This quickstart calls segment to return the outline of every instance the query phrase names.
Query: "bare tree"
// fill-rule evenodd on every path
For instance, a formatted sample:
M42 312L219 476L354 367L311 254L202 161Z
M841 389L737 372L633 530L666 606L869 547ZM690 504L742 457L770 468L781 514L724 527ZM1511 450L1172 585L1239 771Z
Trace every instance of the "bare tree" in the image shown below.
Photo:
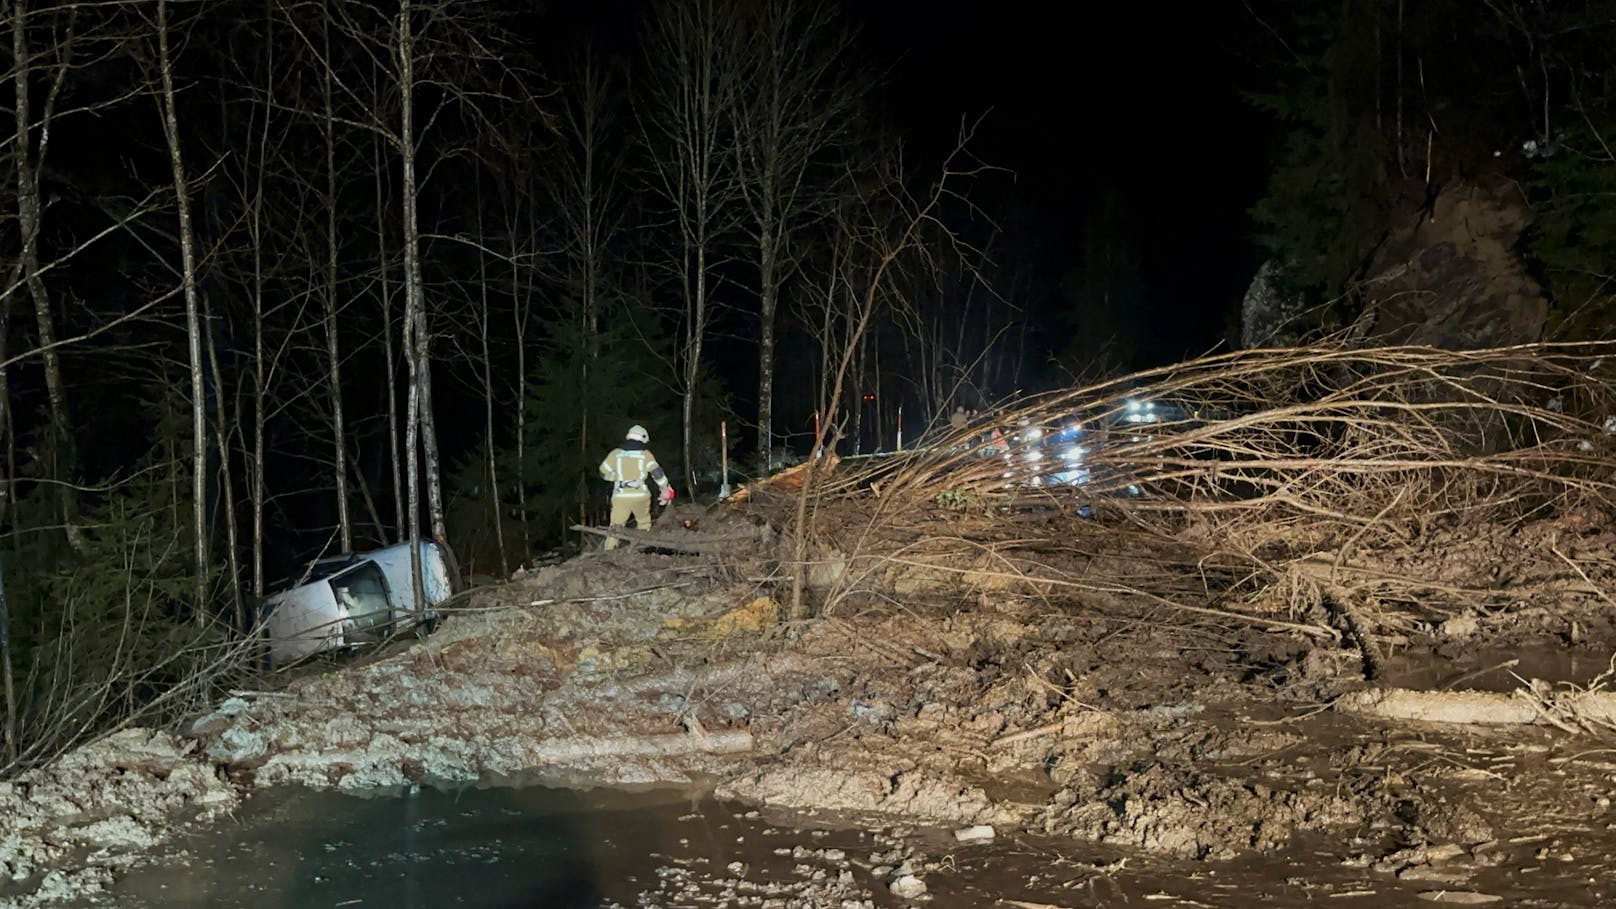
M179 225L179 236L182 261L182 285L185 304L192 403L192 480L196 621L201 625L207 621L207 606L209 559L206 520L206 416L202 353L202 334L196 277L195 236L190 207L188 179L183 156L176 105L167 0L156 0L156 29L158 41L157 66L161 84L161 110L172 175Z
M522 504L520 511L522 537L520 550L525 564L531 542L524 479L526 474L527 394L528 371L527 358L528 329L532 312L533 268L523 269L519 237L520 224L519 201L523 196L520 175L514 174L505 208L507 237L509 245L510 289L512 300L513 340L516 352L516 369L514 381L516 432L515 484L514 495L517 502ZM523 281L524 270L528 279L525 285Z
M340 370L338 265L336 131L338 126L333 109L333 89L334 75L330 44L331 23L329 15L322 15L322 97L324 112L324 142L326 181L325 202L327 249L324 317L333 449L333 472L337 502L341 552L352 550L352 533L348 501L346 445Z
M485 466L491 518L494 526L501 576L509 576L509 565L505 537L497 453L496 399L494 377L494 362L491 354L490 337L493 320L493 312L488 292L487 250L480 240L484 235L484 220L480 204L477 208L477 239L475 243L478 263L478 298L471 309L473 322L477 332L480 356L472 358L477 365L485 407ZM477 173L476 198L482 198L481 171Z
M739 191L746 207L751 244L757 258L759 310L757 418L759 465L763 471L771 470L777 317L782 287L795 269L791 239L812 217L822 185L811 172L855 125L863 87L850 76L852 34L837 22L832 5L818 0L782 0L752 5L743 19L745 40L741 43L744 91L739 92L734 130Z
M836 212L831 233L831 250L817 304L804 314L809 324L817 323L822 362L817 426L810 458L796 502L791 603L791 614L801 619L808 611L803 599L808 543L809 506L821 459L818 454L839 437L848 378L864 340L879 316L905 307L902 283L905 271L929 264L925 244L927 229L945 230L937 215L944 199L953 194L952 181L975 172L954 169L958 148L926 195L917 197L906 190L900 155L895 149L878 157L865 171L853 174L849 190Z
M737 45L737 9L725 0L667 0L653 17L644 45L649 66L644 107L640 119L642 138L650 158L653 187L669 207L678 236L675 267L683 296L682 379L682 451L686 486L694 490L694 421L703 350L712 316L713 273L719 239L735 225L737 196L736 161L733 132L741 78L734 61Z
M621 226L623 149L612 142L614 88L610 72L592 52L580 57L570 89L564 94L560 114L560 141L554 167L549 169L548 190L565 235L564 254L569 284L576 289L578 308L576 315L585 347L580 362L580 387L588 388L593 361L598 357L602 287L608 247ZM588 432L591 410L588 398L578 403L578 441L581 463L587 463L591 442ZM587 477L580 476L577 491L580 520L587 510Z
M391 284L392 264L388 256L387 235L387 214L382 141L378 136L375 151L375 174L377 205L376 209L378 253L379 291L386 379L386 417L389 442L389 461L393 495L395 534L408 536L404 524L405 504L398 432L397 355L393 339L392 289Z
M78 7L46 13L54 20L66 17L58 24L53 23L51 41L45 53L55 53L56 59L45 66L50 79L38 120L34 119L31 101L35 57L28 36L31 13L28 0L15 0L11 12L15 133L12 159L16 176L17 198L16 206L21 245L17 265L33 303L50 410L49 474L56 484L59 500L60 516L74 550L83 551L84 545L78 522L78 504L71 478L76 460L67 389L63 378L53 314L39 256L39 241L43 217L40 194L40 175L46 160L57 103L73 63Z

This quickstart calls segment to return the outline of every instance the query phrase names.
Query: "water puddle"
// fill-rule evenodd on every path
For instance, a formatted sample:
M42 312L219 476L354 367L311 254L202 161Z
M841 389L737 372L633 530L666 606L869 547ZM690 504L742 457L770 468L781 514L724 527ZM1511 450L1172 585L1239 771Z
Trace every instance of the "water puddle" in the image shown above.
M1585 686L1612 668L1612 657L1585 649L1536 645L1530 648L1512 649L1492 648L1474 651L1453 659L1434 657L1425 652L1387 658L1383 683L1390 686L1422 690L1466 689L1507 693L1523 686L1523 680L1539 679L1552 683L1563 683Z
M295 789L259 792L229 821L183 838L117 883L109 902L120 907L218 907L224 909L427 907L745 907L803 909L924 905L932 909L1000 906L1063 909L1119 905L1248 907L1289 906L1324 898L1343 906L1419 906L1421 886L1342 866L1339 843L1313 841L1280 855L1257 856L1231 863L1174 862L1063 840L1016 835L981 845L960 845L948 830L857 829L837 820L766 815L689 792L487 787L367 798ZM888 890L892 872L881 865L910 858L929 889L922 902L904 902Z
M116 905L134 907L580 907L641 905L640 896L664 889L669 868L694 867L722 875L737 860L767 876L789 877L796 860L774 852L803 844L822 849L834 839L848 852L871 850L870 833L784 832L702 796L673 791L634 792L523 787L515 788L422 789L399 797L363 797L303 790L275 790L254 795L232 820L175 844L187 852L183 859L160 860L131 872L115 889Z

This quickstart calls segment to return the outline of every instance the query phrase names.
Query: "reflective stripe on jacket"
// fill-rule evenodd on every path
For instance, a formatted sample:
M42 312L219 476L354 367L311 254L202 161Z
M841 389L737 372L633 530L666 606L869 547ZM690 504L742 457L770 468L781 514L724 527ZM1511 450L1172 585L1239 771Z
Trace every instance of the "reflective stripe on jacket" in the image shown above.
M665 475L650 450L620 447L613 450L600 465L599 471L601 478L613 483L613 497L638 497L651 495L646 480L655 480L659 486L666 486Z

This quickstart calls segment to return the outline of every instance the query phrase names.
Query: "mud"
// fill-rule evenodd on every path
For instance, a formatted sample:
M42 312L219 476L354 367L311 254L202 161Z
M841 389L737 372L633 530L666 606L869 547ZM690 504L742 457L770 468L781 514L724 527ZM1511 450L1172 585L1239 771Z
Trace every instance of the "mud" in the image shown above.
M0 788L0 908L15 909L76 898L101 891L146 852L169 839L180 823L209 821L236 808L241 793L210 763L197 759L195 743L166 733L130 728L70 753L46 769L28 772Z
M1336 699L1367 687L1361 653L1349 645L1156 606L997 588L865 603L863 610L802 623L784 622L767 566L721 556L668 556L623 550L584 556L479 592L430 639L355 663L311 668L282 686L230 699L194 724L199 751L176 761L234 799L215 767L245 791L292 784L349 791L515 778L558 784L711 786L725 803L828 818L858 831L920 825L942 832L991 824L997 838L948 867L1008 848L1035 848L1072 873L1039 882L1023 873L1014 899L1056 906L1080 883L1093 895L1123 879L1146 894L1200 874L1238 876L1242 863L1282 857L1296 880L1257 876L1229 895L1183 890L1204 905L1262 905L1237 899L1255 892L1349 896L1465 892L1554 905L1592 905L1616 849L1615 770L1598 739L1549 728L1486 729L1387 722L1330 709ZM1590 684L1616 648L1609 607L1586 589L1550 610L1548 581L1533 580L1494 609L1415 624L1389 608L1373 613L1392 673L1407 682L1460 680L1527 643L1546 652L1539 666L1576 665L1552 682ZM766 905L893 905L902 863L875 863L851 885L829 871L801 892L764 893L724 866L683 866L658 878L662 904L692 905L738 893ZM43 884L42 871L71 864L76 843L25 859L16 892ZM943 881L960 894L982 882L939 867L916 876L936 899ZM1394 568L1443 583L1458 573L1411 557ZM1164 878L1129 878L1107 862L1182 869ZM168 812L190 804L173 794L158 802ZM719 741L751 743L742 753L712 746ZM79 860L84 875L106 866Z

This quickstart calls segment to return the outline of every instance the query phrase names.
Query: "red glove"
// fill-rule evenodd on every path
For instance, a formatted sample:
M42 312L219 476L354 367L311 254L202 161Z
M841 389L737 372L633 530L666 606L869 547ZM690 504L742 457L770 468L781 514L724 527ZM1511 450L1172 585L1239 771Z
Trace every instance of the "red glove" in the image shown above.
M668 505L672 503L676 496L674 488L670 486L663 489L660 496L660 500L663 505Z

